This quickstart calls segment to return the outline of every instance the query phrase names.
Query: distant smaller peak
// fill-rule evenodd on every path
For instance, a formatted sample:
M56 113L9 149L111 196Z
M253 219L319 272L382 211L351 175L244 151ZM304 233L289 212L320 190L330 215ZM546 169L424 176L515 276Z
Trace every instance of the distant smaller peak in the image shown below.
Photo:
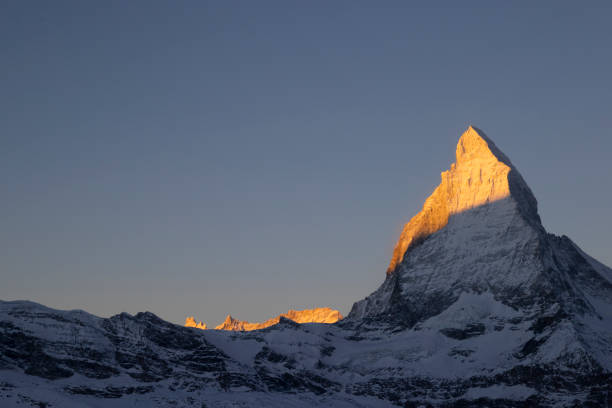
M184 326L188 327L192 327L204 330L207 329L207 325L201 321L197 323L194 316L190 316L186 318Z
M292 309L287 312L260 323L258 322L252 323L247 321L243 321L233 318L229 313L223 322L214 328L220 330L247 331L262 329L276 324L282 319L287 319L297 324L306 323L323 323L332 324L344 318L338 311L327 307L313 309L297 310ZM186 325L195 324L195 318L189 317L186 321Z

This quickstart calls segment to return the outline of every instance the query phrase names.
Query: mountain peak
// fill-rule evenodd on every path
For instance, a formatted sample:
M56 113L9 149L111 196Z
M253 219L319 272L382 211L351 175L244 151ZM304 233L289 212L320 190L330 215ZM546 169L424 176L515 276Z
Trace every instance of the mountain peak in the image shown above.
M570 240L556 237L546 232L539 219L536 199L518 171L508 158L480 129L470 126L458 141L456 162L441 174L441 182L425 202L421 211L405 225L394 251L384 282L375 292L353 305L345 324L349 325L357 322L364 327L386 324L392 327L412 327L442 313L462 297L482 293L514 309L532 314L537 311L543 315L561 313L591 314L598 308L588 299L598 297L609 303L611 298L612 283L606 279L607 269L599 267L584 256ZM467 312L465 319L474 318Z
M470 125L467 130L463 133L458 142L456 150L456 154L457 164L478 158L483 159L490 159L494 158L497 160L504 162L505 161L500 159L493 150L499 151L488 137L483 132L471 125Z
M456 164L464 164L468 163L474 167L474 160L495 160L504 164L516 172L516 169L510 160L482 130L472 125L471 124L461 136L456 147Z
M188 327L192 327L204 330L207 329L207 325L201 321L197 323L194 316L190 316L186 318L185 322L185 326Z
M448 224L449 216L510 197L517 205L518 212L531 224L537 227L541 224L537 211L537 202L531 191L516 168L512 164L508 158L482 130L470 125L459 139L456 150L456 162L451 164L450 169L441 174L441 182L424 204L423 209L406 224L394 250L387 274L391 274L402 260L407 250Z

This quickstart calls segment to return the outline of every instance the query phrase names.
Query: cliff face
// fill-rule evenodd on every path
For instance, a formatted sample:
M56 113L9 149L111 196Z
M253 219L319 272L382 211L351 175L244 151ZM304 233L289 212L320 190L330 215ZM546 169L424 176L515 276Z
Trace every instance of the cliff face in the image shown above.
M249 331L262 329L279 323L281 318L285 318L293 321L297 323L335 323L343 318L339 311L327 307L321 308L298 310L290 310L286 313L281 314L275 317L262 322L257 322L253 323L246 321L242 321L234 318L229 314L223 323L215 327L216 330L243 331ZM206 325L199 327L195 322L194 317L188 317L184 326L206 329Z
M326 307L324 308L320 308L300 310L290 310L286 313L280 315L281 316L294 321L297 323L334 323L342 319L343 317L339 311Z
M448 224L449 216L512 196L524 213L538 220L536 200L518 172L507 158L482 131L470 126L461 136L456 149L456 162L450 165L450 169L441 174L441 183L425 202L422 210L405 225L394 250L387 272L388 275L394 272L408 250Z

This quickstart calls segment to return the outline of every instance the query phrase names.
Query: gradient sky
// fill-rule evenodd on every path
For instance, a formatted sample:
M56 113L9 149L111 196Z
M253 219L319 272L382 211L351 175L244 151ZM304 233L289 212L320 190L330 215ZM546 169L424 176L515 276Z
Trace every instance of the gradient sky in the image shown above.
M263 320L292 308L331 306L347 314L353 302L372 292L383 280L393 246L404 223L419 210L453 159L457 139L470 123L482 128L512 160L537 196L543 224L550 232L568 235L591 255L612 266L612 10L610 2L298 2L6 1L0 5L0 220L0 300L28 299L57 308L80 308L101 316L148 310L179 324L188 314L215 326L229 313L240 319Z

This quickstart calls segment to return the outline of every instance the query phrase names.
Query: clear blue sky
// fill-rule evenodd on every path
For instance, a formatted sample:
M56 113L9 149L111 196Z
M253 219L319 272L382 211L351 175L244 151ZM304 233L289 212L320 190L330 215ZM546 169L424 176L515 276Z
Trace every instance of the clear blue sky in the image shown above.
M293 308L329 306L347 313L353 302L372 292L382 281L393 246L403 224L418 211L452 161L457 140L469 123L481 127L516 164L538 198L543 222L550 232L568 235L586 251L608 265L612 265L612 10L610 2L293 2L118 1L114 2L6 1L0 5L0 278L0 299L29 299L59 308L81 308L102 316L148 310L179 324L187 314L217 325L229 313L241 319L261 320Z

